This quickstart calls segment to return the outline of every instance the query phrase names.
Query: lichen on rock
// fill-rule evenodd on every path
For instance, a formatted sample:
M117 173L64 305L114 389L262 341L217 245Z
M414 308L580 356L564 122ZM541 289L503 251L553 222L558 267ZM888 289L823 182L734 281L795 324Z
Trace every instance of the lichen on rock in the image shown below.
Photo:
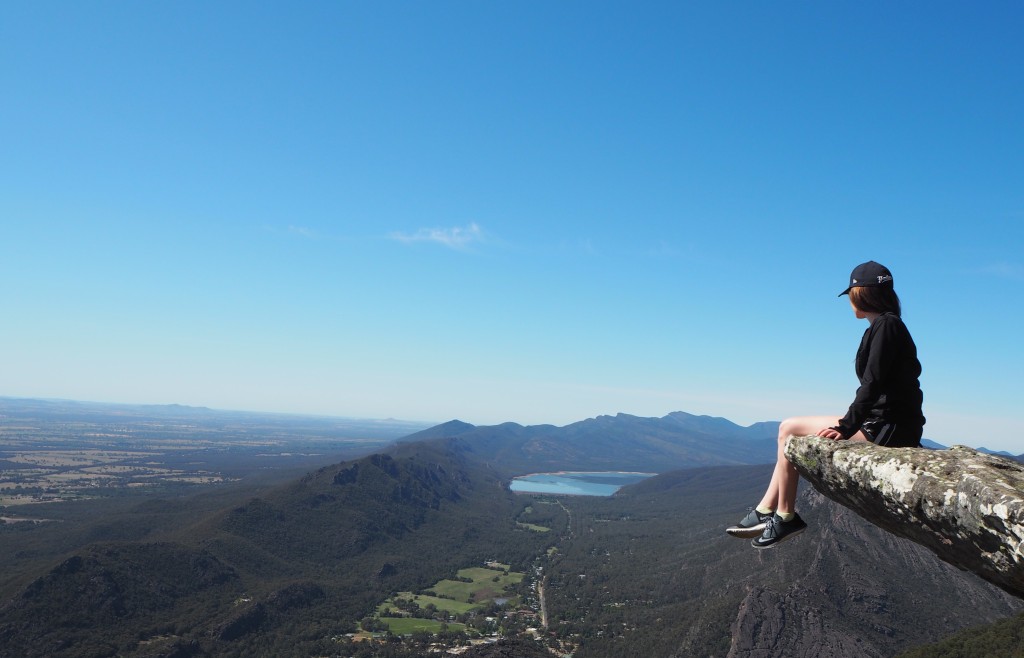
M947 450L931 450L920 448L886 448L863 442L837 441L814 436L789 437L785 449L786 456L819 492L886 530L924 545L946 562L972 572L1018 597L1024 598L1024 464L1002 457L985 454L964 446L956 446Z

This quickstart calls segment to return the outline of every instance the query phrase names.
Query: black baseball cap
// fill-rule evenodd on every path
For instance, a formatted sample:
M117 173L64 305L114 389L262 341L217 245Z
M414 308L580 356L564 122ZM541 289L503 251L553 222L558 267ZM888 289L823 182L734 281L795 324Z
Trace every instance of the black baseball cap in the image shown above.
M893 286L893 277L890 271L884 266L874 261L869 261L856 266L851 273L849 286L838 295L841 296L849 293L850 289L856 287Z

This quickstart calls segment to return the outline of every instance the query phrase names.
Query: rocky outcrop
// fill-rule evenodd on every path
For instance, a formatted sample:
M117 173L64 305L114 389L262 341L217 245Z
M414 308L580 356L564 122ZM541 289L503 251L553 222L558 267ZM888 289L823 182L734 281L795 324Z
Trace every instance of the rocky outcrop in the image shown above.
M849 508L877 526L925 546L946 562L975 574L1016 596L1024 598L1024 464L961 446L945 450L932 450L917 448L885 448L861 442L838 441L809 436L789 438L785 447L786 455L802 475L823 495Z

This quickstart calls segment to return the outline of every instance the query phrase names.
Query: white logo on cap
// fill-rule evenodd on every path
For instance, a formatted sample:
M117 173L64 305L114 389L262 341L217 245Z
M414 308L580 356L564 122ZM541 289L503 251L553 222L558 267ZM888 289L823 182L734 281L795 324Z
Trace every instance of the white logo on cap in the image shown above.
M892 276L890 275L880 275L877 277L879 285L880 284L886 282L892 281Z

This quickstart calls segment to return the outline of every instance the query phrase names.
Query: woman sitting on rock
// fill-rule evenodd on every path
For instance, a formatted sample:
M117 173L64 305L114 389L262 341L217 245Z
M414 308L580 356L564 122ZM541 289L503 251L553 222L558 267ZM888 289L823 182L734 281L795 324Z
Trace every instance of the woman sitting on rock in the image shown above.
M727 534L740 538L752 538L754 548L768 548L803 531L807 525L794 510L799 474L784 454L785 441L791 436L816 435L827 439L865 441L888 447L919 447L925 418L922 414L922 394L919 382L921 368L915 344L901 317L901 308L890 271L878 263L870 261L857 266L852 272L849 287L838 296L848 295L855 317L870 322L858 349L855 362L860 385L845 416L807 416L790 418L782 422L779 429L777 461L770 483L762 500L736 525L726 529Z

